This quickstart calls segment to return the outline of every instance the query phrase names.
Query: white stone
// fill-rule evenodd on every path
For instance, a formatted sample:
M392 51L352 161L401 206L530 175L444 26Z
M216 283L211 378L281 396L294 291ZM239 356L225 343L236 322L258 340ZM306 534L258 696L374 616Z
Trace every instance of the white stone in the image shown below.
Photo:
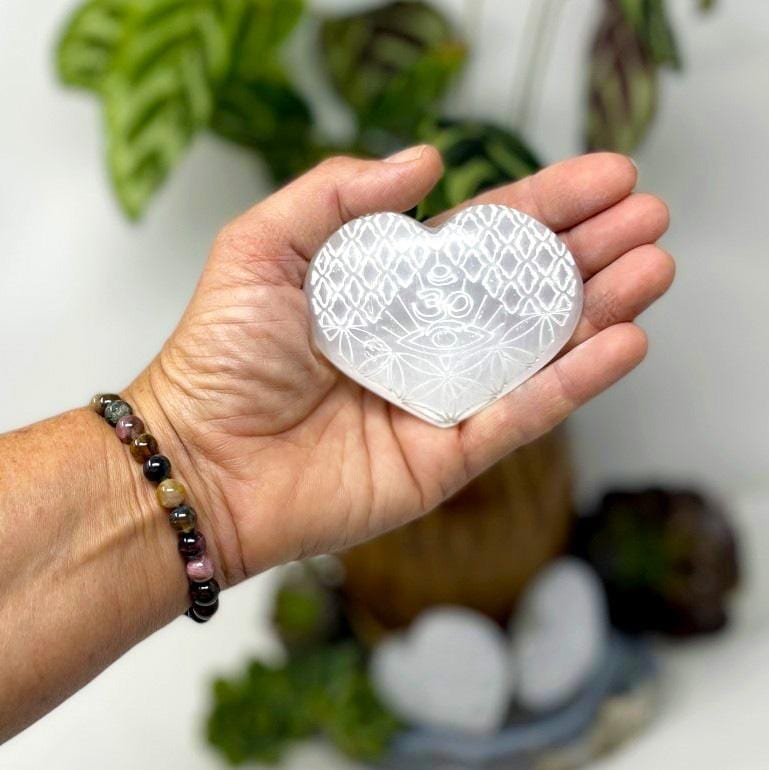
M428 422L441 427L451 427L496 401L542 369L570 339L582 311L583 285L575 263L565 244L543 224L517 210L495 204L467 207L440 228L430 228L400 214L380 213L348 222L327 241L311 261L305 283L315 342L322 353L338 368L362 386Z
M514 698L521 707L536 712L546 711L562 705L578 692L599 665L608 643L609 628L608 613L604 589L596 573L583 561L570 557L564 557L544 568L528 587L511 622L512 648L518 675Z
M456 607L439 607L424 612L406 632L388 638L373 652L370 671L375 688L386 704L403 719L414 725L454 730L474 734L492 734L500 728L508 712L513 678L508 642L503 632L488 618L468 609Z

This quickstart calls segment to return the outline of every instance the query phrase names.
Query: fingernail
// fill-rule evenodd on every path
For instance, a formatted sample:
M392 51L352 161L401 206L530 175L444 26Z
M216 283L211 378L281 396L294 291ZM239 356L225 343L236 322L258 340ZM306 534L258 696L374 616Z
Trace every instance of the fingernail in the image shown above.
M634 158L630 157L628 158L632 164L635 168L638 173L640 170L638 164L635 160Z
M421 159L426 149L426 145L417 145L403 150L385 159L384 162L393 164L406 163L411 163Z

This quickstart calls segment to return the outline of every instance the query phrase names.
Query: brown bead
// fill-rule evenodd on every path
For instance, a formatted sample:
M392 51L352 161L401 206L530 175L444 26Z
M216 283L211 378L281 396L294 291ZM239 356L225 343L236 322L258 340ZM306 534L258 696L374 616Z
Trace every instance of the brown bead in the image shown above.
M195 510L191 507L187 505L182 505L172 510L169 514L169 521L171 525L177 532L184 533L190 532L195 528L197 517Z
M181 506L184 501L186 492L184 485L180 482L174 479L164 479L157 487L156 493L159 504L164 508L171 509Z
M158 453L158 445L156 440L151 434L143 433L135 438L131 443L130 450L133 457L138 463L143 463L151 456Z
M119 395L113 394L95 394L91 400L90 404L90 408L98 414L98 415L103 416L106 408L110 403L121 400Z

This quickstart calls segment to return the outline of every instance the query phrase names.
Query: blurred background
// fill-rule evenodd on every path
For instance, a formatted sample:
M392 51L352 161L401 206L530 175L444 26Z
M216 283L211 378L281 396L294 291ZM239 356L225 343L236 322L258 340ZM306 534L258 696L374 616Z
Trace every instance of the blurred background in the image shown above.
M769 277L767 201L769 110L769 5L757 0L615 0L433 0L440 19L413 17L400 32L406 41L436 53L418 72L422 87L386 94L390 101L371 106L378 89L359 78L377 48L355 49L374 23L359 15L389 3L314 0L293 27L299 4L283 0L255 4L271 10L268 33L253 35L262 64L268 48L274 60L254 96L229 92L214 128L209 114L186 116L181 135L162 138L157 162L137 176L122 106L131 102L118 72L108 89L92 79L128 0L102 3L104 15L59 42L79 2L51 0L45 6L6 0L0 6L0 68L5 105L0 130L3 181L0 190L0 430L8 430L85 403L94 390L121 388L150 360L182 314L217 229L284 178L337 147L378 154L409 138L430 139L454 154L457 176L419 213L450 203L452 196L597 146L631 151L640 169L640 186L669 202L674 224L663 245L678 259L679 277L669 297L641 320L653 343L645 366L568 422L568 448L559 434L499 471L502 482L478 488L419 530L346 558L356 584L340 592L337 562L265 575L229 592L215 623L191 631L181 619L143 643L54 712L0 748L0 768L219 768L230 758L278 757L291 768L346 768L377 751L379 737L396 737L376 759L392 767L678 768L755 770L769 765L764 704L769 682L764 663L769 644L769 536L764 533L769 500L769 369L762 364L769 341L764 296ZM298 653L352 638L354 660L334 659L345 675L368 676L366 710L349 716L356 736L374 722L380 730L356 742L325 714L320 725L263 724L264 734L331 735L279 746L253 738L256 720L234 684L211 691L216 676L269 689L271 667L242 678L248 659L280 665L286 647ZM391 617L379 618L366 597L380 588L375 562L406 575L409 538L417 536L430 557L440 557L446 531L465 532L467 510L480 508L508 539L466 602L451 593L478 554L458 556L444 585L398 592ZM479 672L464 709L436 716L398 686L404 672L427 688L435 674L385 648L387 633L410 625L412 647L425 638L451 655L492 658L507 644L518 665L514 705L503 687L496 706L486 698L503 677L493 668ZM314 619L318 600L336 619L309 639L286 638L307 596ZM697 587L681 589L679 577L649 578L652 555L673 549ZM548 621L548 608L570 604L585 611L567 616L575 634ZM528 537L540 543L537 559L512 575ZM424 620L424 607L462 603L473 610L443 610ZM720 633L671 642L657 633L680 635L719 629ZM639 512L652 524L642 531L621 523ZM598 514L574 529L574 512ZM618 567L606 554L633 551ZM155 25L133 32L163 38ZM528 684L521 670L545 670ZM628 570L642 582L626 592ZM404 119L383 127L382 112ZM526 743L554 751L518 751ZM666 491L635 496L649 485ZM448 692L460 700L464 681ZM488 713L481 725L467 713ZM130 71L130 50L119 65Z

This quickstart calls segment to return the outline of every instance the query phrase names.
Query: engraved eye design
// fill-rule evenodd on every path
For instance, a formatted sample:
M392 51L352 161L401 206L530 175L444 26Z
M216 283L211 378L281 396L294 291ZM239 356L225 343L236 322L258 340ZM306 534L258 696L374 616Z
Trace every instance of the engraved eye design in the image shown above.
M428 283L434 286L445 286L455 282L458 280L458 275L448 266L439 262L433 266L426 276Z
M473 348L484 343L492 337L491 333L483 328L450 321L441 321L425 329L419 329L404 337L400 341L401 345L414 351L434 353L444 351L458 352Z

